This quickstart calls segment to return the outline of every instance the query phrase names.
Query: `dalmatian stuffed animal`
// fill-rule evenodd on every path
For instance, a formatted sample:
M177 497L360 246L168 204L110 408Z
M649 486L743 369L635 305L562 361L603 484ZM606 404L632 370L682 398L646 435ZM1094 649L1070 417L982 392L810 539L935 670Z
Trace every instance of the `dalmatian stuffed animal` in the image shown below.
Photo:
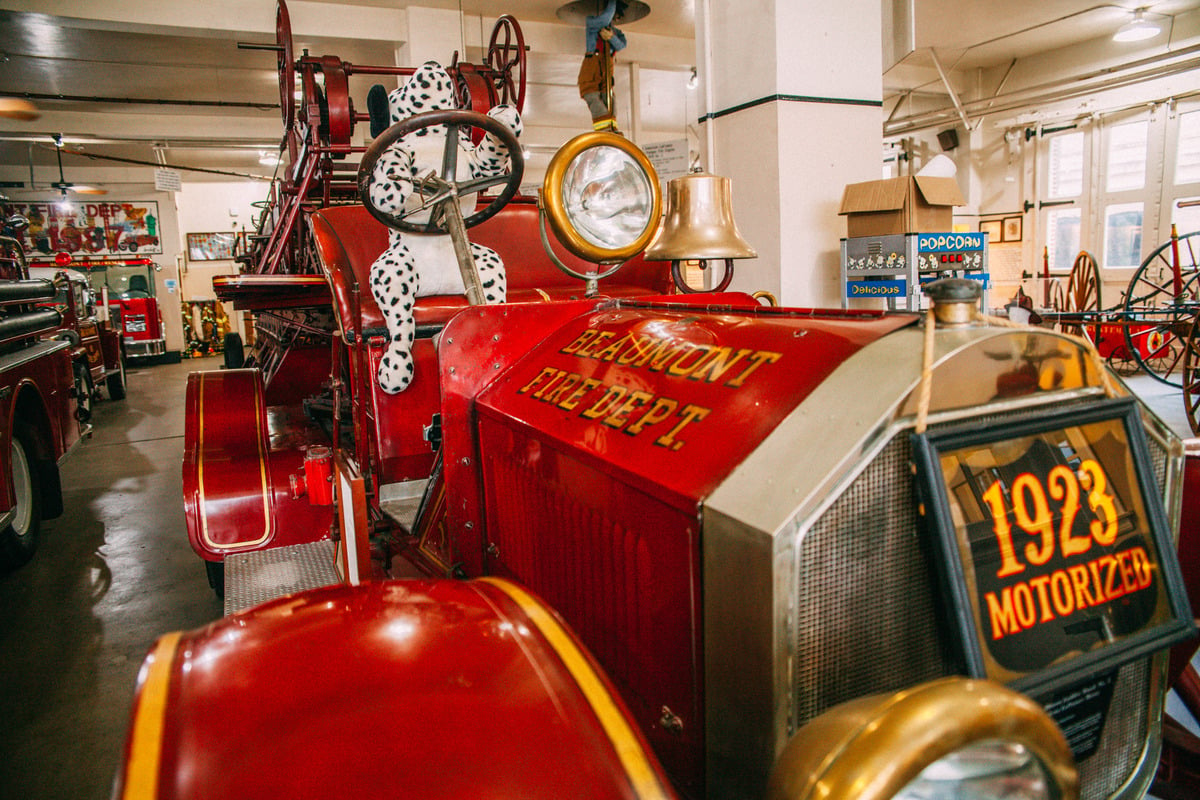
M399 393L408 387L415 373L411 350L415 336L414 305L416 297L466 293L450 234L418 234L391 230L388 247L373 263L370 276L371 289L388 327L389 342L379 365L378 384L387 393ZM420 193L414 190L414 180L432 171L440 173L447 132L444 124L413 131L393 143L375 165L369 190L371 203L392 216L408 210L407 220L419 224L429 221L429 210L411 213L421 205ZM418 113L457 108L453 81L444 68L435 62L425 62L404 85L387 95L391 125ZM509 163L507 148L494 135L486 133L478 145L472 145L468 130L461 130L456 176L474 179L505 174ZM471 242L470 247L481 278L486 304L501 303L506 300L506 279L503 261L493 249ZM518 111L509 105L498 105L487 112L520 136L523 127ZM461 198L465 216L473 213L475 196Z

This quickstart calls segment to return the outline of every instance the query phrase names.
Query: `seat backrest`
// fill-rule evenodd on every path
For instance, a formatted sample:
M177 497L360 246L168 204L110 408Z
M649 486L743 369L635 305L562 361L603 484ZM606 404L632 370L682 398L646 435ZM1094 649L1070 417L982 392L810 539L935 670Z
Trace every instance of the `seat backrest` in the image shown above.
M344 324L353 319L355 281L360 286L359 305L363 328L367 335L377 335L387 328L371 294L369 280L371 265L388 245L388 228L371 216L363 205L332 206L315 212L311 215L311 225L321 261L332 287L335 306L347 335L357 326ZM545 253L540 240L538 211L534 197L521 197L513 200L494 217L467 230L470 241L495 249L505 263L510 302L523 302L582 293L584 283L560 271ZM601 293L622 296L664 294L672 291L669 262L647 262L640 254L599 285ZM423 320L425 308L451 309L466 302L444 298L419 298L415 312L419 324L438 321L442 314ZM590 264L555 247L560 259L573 269L583 273L595 268Z

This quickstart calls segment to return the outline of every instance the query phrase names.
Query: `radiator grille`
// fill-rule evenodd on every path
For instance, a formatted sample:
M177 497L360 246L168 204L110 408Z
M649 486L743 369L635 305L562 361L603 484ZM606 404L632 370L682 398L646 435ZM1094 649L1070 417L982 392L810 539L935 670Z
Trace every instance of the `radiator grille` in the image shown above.
M797 542L796 656L795 660L793 725L795 729L834 705L865 695L889 692L957 672L936 602L941 596L922 544L915 510L908 431L895 437ZM1081 800L1103 800L1112 796L1140 765L1149 730L1150 690L1150 659L1127 664L1119 672L1109 714L1097 753L1080 764ZM1160 443L1150 438L1151 461L1156 478L1162 486L1169 458Z
M797 648L795 678L796 728L832 706L863 695L893 691L955 672L942 652L933 604L937 593L927 590L935 584L919 542L909 461L908 435L900 435L890 443L801 540L798 552Z

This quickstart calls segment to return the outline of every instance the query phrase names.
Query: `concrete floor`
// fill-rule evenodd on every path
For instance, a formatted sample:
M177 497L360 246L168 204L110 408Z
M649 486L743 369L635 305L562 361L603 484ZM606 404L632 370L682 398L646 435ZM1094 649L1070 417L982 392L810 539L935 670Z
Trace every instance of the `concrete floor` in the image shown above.
M153 641L164 632L200 626L221 616L222 606L208 586L202 563L188 545L184 524L181 484L184 390L189 371L219 368L219 360L210 358L129 370L127 400L95 403L94 434L62 464L65 514L43 526L40 548L31 563L0 578L0 798L100 800L110 797L113 775L121 756L138 669Z
M39 552L27 566L0 578L0 800L108 799L115 770L120 760L138 668L153 641L163 633L200 626L220 617L223 608L208 586L201 563L187 544L181 498L184 387L190 371L219 368L219 361L211 358L130 370L127 400L96 403L94 436L70 457L62 469L66 511L60 519L45 524ZM1134 377L1128 383L1181 435L1190 435L1179 392L1147 377Z

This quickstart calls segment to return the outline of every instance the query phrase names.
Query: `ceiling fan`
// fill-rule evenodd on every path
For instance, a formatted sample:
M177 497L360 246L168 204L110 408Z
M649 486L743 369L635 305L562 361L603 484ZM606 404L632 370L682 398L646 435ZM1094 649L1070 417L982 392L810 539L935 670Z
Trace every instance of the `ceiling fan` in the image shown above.
M70 183L65 181L61 154L63 145L62 134L56 134L53 140L55 145L59 174L59 181L50 184L51 187L60 191L65 202L69 192L77 194L98 195L107 194L107 189L94 186Z

